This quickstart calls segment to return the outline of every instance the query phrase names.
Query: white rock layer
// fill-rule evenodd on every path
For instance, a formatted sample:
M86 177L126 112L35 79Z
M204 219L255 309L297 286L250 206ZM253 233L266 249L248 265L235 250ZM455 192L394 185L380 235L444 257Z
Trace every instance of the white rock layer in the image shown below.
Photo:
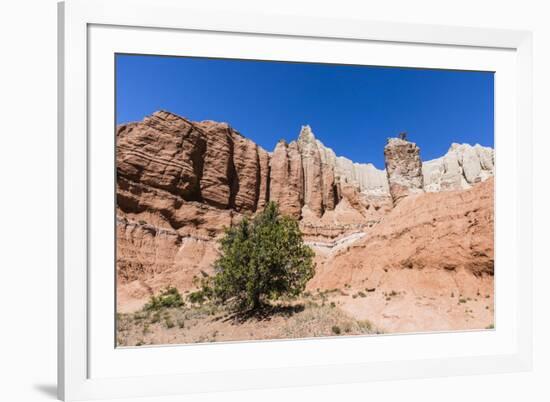
M453 143L446 154L439 158L424 162L422 168L424 179L424 189L428 192L433 192L453 190L458 190L470 188L474 184L483 181L494 175L494 150L489 147L484 147L478 144L474 145Z

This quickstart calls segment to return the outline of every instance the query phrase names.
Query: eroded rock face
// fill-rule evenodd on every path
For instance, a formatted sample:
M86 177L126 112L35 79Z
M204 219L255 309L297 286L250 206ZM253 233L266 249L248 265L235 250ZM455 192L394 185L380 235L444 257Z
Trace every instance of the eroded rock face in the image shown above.
M269 200L270 186L269 188L270 170L270 157L269 153L262 148L258 147L259 175L260 184L259 185L258 195L257 210L262 210L266 205Z
M235 175L232 182L235 196L234 203L234 209L237 211L255 211L258 203L261 184L261 177L262 175L258 151L258 146L250 140L235 132L232 133L233 145L233 162L235 169Z
M204 129L201 133L206 143L205 151L202 158L199 162L202 166L202 174L200 178L200 190L202 201L210 205L220 208L227 208L234 203L233 197L236 189L232 188L233 180L236 174L235 165L233 161L234 147L232 136L228 125L223 123L205 122L199 125Z
M459 144L453 143L446 154L442 157L429 161L423 163L424 189L429 192L434 192L452 190L461 190L469 188L476 183L481 182L486 180L494 175L494 153L493 149L479 145Z
M166 112L158 112L153 115L144 119L142 123L132 123L119 126L117 130L117 175L126 179L159 189L165 190L186 200L201 200L200 180L202 175L204 156L206 149L206 140L204 135L189 121Z
M160 111L147 118L142 122L119 126L117 133L117 174L119 178L153 188L165 190L174 196L181 197L183 201L197 201L222 209L233 209L237 211L255 211L259 203L264 206L268 196L268 184L269 154L252 141L244 137L225 123L206 121L195 123L168 112Z
M415 197L407 197L386 214L383 221L379 224L364 238L356 242L347 250L342 250L330 256L317 270L316 275L308 285L310 289L322 288L326 289L339 288L347 284L364 288L375 288L382 285L385 278L404 271L419 275L424 270L453 274L463 272L477 277L494 274L494 212L493 179L491 178L467 190L420 194ZM437 292L445 292L446 286L452 288L455 284L448 275L449 284L438 285Z
M316 217L321 217L324 211L324 199L326 198L323 192L324 188L323 181L323 174L321 162L321 155L314 136L309 126L303 126L297 142L299 150L301 155L304 178L304 204Z
M390 192L395 205L408 195L422 193L423 189L422 163L420 157L420 150L414 143L398 138L390 138L384 149L385 162Z
M340 178L344 181L352 184L358 188L360 192L374 196L390 196L386 171L377 169L375 166L369 163L368 164L356 163L344 157L337 157L335 163L335 168L336 176Z
M437 222L437 232L454 240L435 249L431 246L425 249L446 256L444 247L467 247L459 241L468 223L476 244L467 244L478 257L475 268L471 254L459 254L460 260L449 264L477 273L490 273L492 250L483 223L492 231L492 216L488 215L490 202L477 187L487 189L494 172L494 156L491 148L453 144L445 156L421 164L419 147L401 139L390 139L385 149L386 171L369 164L360 164L339 156L317 139L309 126L304 126L297 140L289 143L280 140L271 154L225 123L209 121L195 122L162 110L139 122L121 125L117 129L117 269L119 300L128 307L131 299L143 304L151 294L170 284L188 290L194 277L202 271L210 272L217 255L217 242L226 228L236 224L245 215L252 215L263 209L269 200L277 202L282 213L296 218L306 241L338 244L355 239L369 239L368 254L357 258L380 258L380 265L403 266L406 256L412 256L413 266L436 264L423 250L427 246L401 234L410 230L413 236L432 238L431 226L425 224L433 214ZM339 258L334 262L344 274L347 270ZM453 208L464 213L450 218ZM480 197L481 209L476 205L475 196ZM417 246L413 251L407 241ZM445 204L434 209L437 202ZM415 221L423 223L416 229ZM391 243L396 236L402 240ZM420 197L406 197L413 193ZM421 194L425 191L439 194Z
M269 199L278 203L280 211L285 214L298 218L301 216L301 212L304 200L303 195L303 188L304 184L301 154L295 141L288 144L282 139L276 146L271 157L270 166L270 190Z

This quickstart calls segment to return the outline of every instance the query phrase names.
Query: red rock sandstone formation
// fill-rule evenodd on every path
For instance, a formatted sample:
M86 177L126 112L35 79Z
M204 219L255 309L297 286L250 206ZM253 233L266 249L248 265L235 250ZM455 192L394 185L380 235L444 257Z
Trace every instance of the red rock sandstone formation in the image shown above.
M270 163L269 200L277 202L282 213L298 218L301 216L301 211L303 203L303 179L302 160L296 142L292 142L288 145L284 140L280 140L272 154Z
M376 287L380 278L402 270L439 270L450 273L464 271L475 276L494 275L494 216L493 179L491 178L468 190L419 194L410 196L404 199L384 217L383 221L375 227L360 240L345 248L336 251L318 265L316 277L308 284L312 289L320 288L325 289L340 288L347 284L353 287Z
M117 267L119 307L130 309L143 304L151 293L167 285L174 285L183 290L191 288L193 277L202 271L209 272L217 254L217 238L245 214L253 214L264 207L269 200L278 202L281 211L298 219L305 239L315 245L318 257L331 262L319 265L318 274L311 283L318 287L329 287L345 280L354 282L366 275L364 271L349 268L368 263L368 269L442 267L447 270L466 269L475 273L490 273L492 266L492 192L488 190L492 182L483 183L465 191L421 195L426 180L426 191L464 190L491 177L493 173L493 153L489 148L454 144L445 157L421 164L418 146L405 140L390 139L385 149L387 172L340 157L316 139L309 126L304 126L297 141L280 141L271 154L226 124L211 121L193 122L168 112L159 111L139 122L120 125L117 130ZM330 248L354 240L350 253L336 254Z

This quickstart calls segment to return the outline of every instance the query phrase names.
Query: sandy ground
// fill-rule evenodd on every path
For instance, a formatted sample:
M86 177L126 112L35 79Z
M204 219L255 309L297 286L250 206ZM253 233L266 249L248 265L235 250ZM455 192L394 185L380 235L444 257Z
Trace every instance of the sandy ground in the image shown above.
M388 274L383 286L358 288L347 287L325 291L308 291L298 300L277 305L272 309L259 315L238 316L220 307L207 304L164 309L152 311L138 310L132 313L118 313L117 318L117 346L132 346L274 339L361 335L369 334L492 329L494 325L493 277L461 278L465 288L447 286L445 293L437 292L437 283L425 284L425 277L437 278L442 270L434 272L412 272L396 275ZM442 273L449 277L438 280L454 280L452 273ZM422 289L422 294L414 290L415 285ZM402 289L406 282L407 290Z
M380 332L367 320L356 320L349 317L334 304L306 300L306 301L278 306L271 311L251 316L236 315L221 308L209 305L179 308L168 308L155 311L142 311L132 314L119 314L117 318L117 346L135 346L165 344L204 343L208 342L281 339L320 337L350 335L368 335Z

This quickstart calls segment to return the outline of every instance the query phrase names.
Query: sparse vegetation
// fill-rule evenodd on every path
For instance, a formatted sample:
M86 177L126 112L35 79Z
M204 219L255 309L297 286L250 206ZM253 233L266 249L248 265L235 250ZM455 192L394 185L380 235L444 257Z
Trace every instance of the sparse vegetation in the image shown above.
M152 296L147 304L145 305L144 310L152 311L162 309L160 308L178 307L183 306L184 302L182 297L178 290L174 287L168 287L157 296Z
M357 322L360 328L366 332L372 332L374 328L373 324L368 320L361 320Z
M270 301L277 300L283 296L297 296L303 292L306 284L314 275L313 251L304 244L297 221L289 217L280 215L277 204L270 202L264 210L251 220L246 217L237 225L226 230L225 236L220 240L221 255L214 265L216 276L202 278L200 291L190 294L190 301L193 297L199 302L209 299L216 303L222 304L241 312L258 309Z
M352 323L348 321L343 323L343 331L347 334L351 333L352 331Z
M165 318L165 324L168 329L170 329L174 327L175 325L171 318L167 317L169 318Z
M151 323L154 324L159 322L161 318L159 312L157 312L152 316L151 321Z
M342 335L355 335L381 333L370 321L354 319L341 310L335 301L327 301L326 306L311 299L301 298L291 304L279 301L260 310L252 310L246 313L239 312L208 302L201 305L187 304L183 306L162 308L156 311L144 310L136 313L120 314L117 342L121 346L136 346L148 344L158 344L160 339L165 339L165 331L170 331L170 339L175 343L186 343L209 342L228 340L297 338Z

